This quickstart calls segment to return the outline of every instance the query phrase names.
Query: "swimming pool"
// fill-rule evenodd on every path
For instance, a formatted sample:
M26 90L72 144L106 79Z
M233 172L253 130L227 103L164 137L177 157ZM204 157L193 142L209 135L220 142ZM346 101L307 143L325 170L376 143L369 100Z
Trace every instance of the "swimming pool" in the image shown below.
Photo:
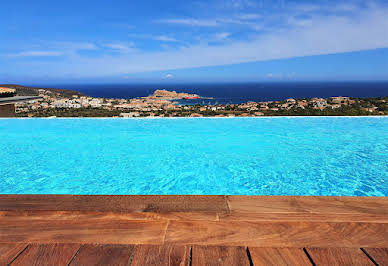
M217 194L240 195L324 195L347 196L388 196L388 117L281 117L277 118L187 118L163 119L0 119L0 194L190 194L213 195Z

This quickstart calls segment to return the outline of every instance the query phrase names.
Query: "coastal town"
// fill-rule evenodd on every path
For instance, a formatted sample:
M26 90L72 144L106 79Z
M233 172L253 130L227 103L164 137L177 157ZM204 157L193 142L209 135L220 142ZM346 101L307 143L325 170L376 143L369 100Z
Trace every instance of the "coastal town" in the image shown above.
M175 91L157 90L151 95L145 97L126 99L94 98L75 91L65 91L49 89L36 89L39 99L15 104L16 116L21 117L131 117L242 117L289 115L388 115L388 97L380 98L358 98L342 97L299 99L292 98L280 101L249 102L240 104L214 105L197 105L183 104L178 100L202 99L198 94L179 93ZM3 88L3 92L8 94L17 93L17 89Z

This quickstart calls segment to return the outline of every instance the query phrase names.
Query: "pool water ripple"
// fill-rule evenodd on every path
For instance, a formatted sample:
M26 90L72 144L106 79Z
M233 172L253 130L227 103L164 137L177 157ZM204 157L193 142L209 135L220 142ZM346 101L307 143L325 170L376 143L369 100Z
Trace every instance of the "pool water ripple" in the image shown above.
M293 118L283 117L279 118L243 118L221 119L214 118L160 119L0 119L0 194L162 194L295 195L372 196L388 196L388 117L303 117Z

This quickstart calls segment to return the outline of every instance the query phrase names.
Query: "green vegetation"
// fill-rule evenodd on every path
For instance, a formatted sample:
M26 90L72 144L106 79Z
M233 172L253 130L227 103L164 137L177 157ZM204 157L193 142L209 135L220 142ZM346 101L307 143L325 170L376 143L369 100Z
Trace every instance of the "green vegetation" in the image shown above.
M119 114L123 111L115 110L107 110L100 108L81 108L77 109L71 108L53 108L51 109L40 109L32 112L24 113L24 112L15 114L18 117L25 117L29 115L27 114L33 114L33 117L49 117L53 116L60 117L108 117L119 116Z

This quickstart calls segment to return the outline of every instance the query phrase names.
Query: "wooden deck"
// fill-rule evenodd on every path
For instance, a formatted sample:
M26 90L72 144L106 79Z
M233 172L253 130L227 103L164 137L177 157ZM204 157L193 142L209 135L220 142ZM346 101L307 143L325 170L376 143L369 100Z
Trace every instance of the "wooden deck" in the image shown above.
M334 197L199 196L87 196L65 195L0 195L0 265L29 265L33 263L40 265L204 265L383 265L388 265L388 198Z
M0 244L0 261L1 265L118 265L207 265L306 265L388 265L388 249L329 248L272 248L213 246L198 246L150 245L133 245L63 244Z

